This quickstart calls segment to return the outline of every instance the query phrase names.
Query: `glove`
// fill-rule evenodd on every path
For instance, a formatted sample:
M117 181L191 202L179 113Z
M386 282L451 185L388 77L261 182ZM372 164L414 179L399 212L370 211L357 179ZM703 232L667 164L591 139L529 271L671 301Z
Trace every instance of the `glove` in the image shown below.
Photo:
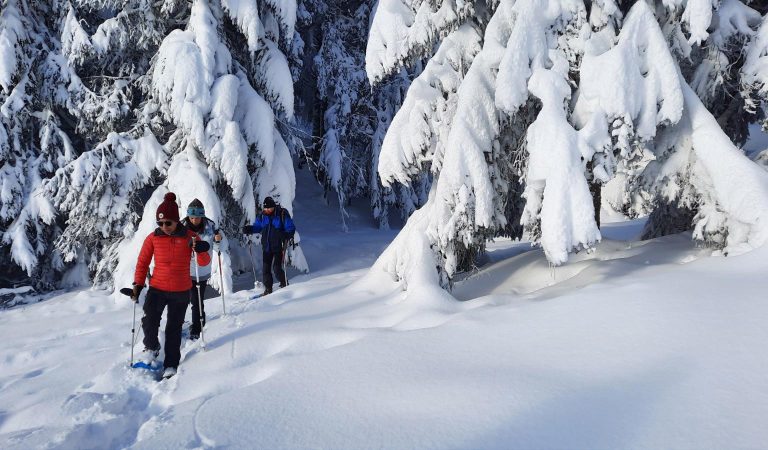
M145 286L141 285L134 284L133 286L131 298L133 302L138 303L140 294L144 287Z
M242 227L242 233L248 235L252 234L254 233L252 225L246 225Z
M195 242L194 240L194 245L192 246L195 252L198 253L206 252L210 249L210 245L208 242L201 240L196 240Z

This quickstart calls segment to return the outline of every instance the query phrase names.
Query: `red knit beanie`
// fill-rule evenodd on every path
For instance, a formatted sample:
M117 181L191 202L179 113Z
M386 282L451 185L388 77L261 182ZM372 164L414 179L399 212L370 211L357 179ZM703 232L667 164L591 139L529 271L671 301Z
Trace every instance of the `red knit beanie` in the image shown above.
M173 192L169 192L165 194L163 202L158 206L156 213L156 220L172 220L178 222L179 220L179 211L178 206L175 201L176 201L176 196Z

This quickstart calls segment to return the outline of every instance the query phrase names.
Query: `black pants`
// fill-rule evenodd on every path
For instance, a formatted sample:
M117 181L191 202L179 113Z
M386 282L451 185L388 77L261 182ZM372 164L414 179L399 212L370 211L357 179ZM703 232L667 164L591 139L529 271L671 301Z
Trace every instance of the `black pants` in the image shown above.
M192 324L190 330L190 334L200 334L202 328L206 322L206 317L204 309L204 300L207 284L207 280L202 280L198 283L193 280L193 287L190 293L190 299L192 314ZM200 294L202 293L203 301L199 301Z
M166 292L150 287L147 293L143 309L145 314L141 321L144 335L143 343L147 349L160 350L158 334L162 314L167 305L168 310L167 321L165 331L165 354L164 367L178 367L180 359L180 352L182 328L190 295L189 291L175 292Z
M283 261L283 256L282 252L263 252L263 281L267 290L271 291L273 284L272 270L274 267L275 274L279 282L281 287L286 286L287 282L285 273L282 266Z

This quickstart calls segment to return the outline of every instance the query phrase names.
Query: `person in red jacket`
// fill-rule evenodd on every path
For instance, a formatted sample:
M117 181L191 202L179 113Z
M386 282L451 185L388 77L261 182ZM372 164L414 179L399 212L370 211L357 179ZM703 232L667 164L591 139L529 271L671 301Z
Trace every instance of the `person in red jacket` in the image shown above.
M143 358L147 364L152 365L159 354L160 346L158 338L159 327L163 311L167 306L168 312L165 333L165 356L163 378L175 375L180 359L182 327L190 297L192 282L189 272L189 264L194 251L198 265L204 266L210 264L209 245L196 234L179 223L179 212L175 194L169 191L156 211L157 229L145 238L138 258L135 272L132 298L137 302L153 257L155 263L143 309L145 314L142 320L145 348Z

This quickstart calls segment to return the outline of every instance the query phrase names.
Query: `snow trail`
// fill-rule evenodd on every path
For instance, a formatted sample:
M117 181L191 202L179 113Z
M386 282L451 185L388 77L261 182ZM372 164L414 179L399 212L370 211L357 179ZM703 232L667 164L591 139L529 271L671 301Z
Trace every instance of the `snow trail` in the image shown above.
M131 302L116 303L103 292L82 290L32 305L0 311L0 336L7 345L0 348L0 448L271 448L502 448L512 441L526 448L580 447L584 448L733 446L754 447L768 438L760 420L766 414L768 357L760 350L768 336L761 319L768 311L761 274L768 270L764 251L759 250L737 257L706 257L710 252L695 247L687 234L636 243L643 221L602 225L603 240L592 253L580 252L552 275L542 250L503 240L490 244L487 263L458 282L453 293L459 303L409 297L386 273L367 269L395 234L361 227L341 234L334 208L327 212L299 210L297 215L314 218L303 230L308 259L317 272L293 276L291 285L257 301L247 300L253 289L227 296L229 314L223 317L219 298L209 298L206 353L189 341L183 348L179 375L160 384L128 369Z

